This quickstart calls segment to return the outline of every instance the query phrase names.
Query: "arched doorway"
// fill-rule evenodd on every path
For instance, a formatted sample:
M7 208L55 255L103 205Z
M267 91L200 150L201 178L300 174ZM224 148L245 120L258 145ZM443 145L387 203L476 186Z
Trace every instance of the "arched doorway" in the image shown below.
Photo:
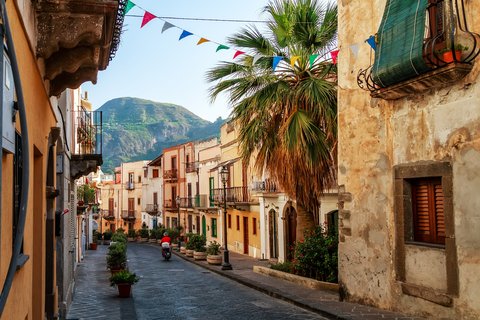
M295 209L290 205L288 205L285 210L285 215L284 213L285 221L285 244L286 260L292 260L294 257L294 248L296 237L296 222L297 214Z
M271 209L268 214L269 236L269 247L270 253L269 257L272 258L278 258L278 214L275 210Z

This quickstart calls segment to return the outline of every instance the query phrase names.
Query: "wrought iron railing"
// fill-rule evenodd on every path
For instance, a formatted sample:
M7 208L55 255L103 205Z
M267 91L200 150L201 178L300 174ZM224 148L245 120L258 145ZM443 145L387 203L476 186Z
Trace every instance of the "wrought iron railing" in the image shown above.
M103 219L108 220L113 220L115 219L114 210L101 210L101 212Z
M194 198L194 202L193 206L196 208L204 208L208 207L208 195L204 194L200 194L202 195L196 195Z
M195 202L195 198L193 197L189 197L185 198L180 198L180 208L193 208L194 202Z
M158 204L147 204L145 208L145 211L148 213L157 213L158 211Z
M229 187L225 188L226 190L226 201L236 203L246 203L251 202L250 191L249 193L248 187L244 186L242 187ZM216 203L220 203L224 202L224 188L213 189L213 201Z
M128 190L134 190L135 188L135 183L133 182L126 182L125 185L125 189Z
M176 200L175 200L168 199L164 201L164 207L167 209L177 209L177 207Z
M173 169L169 170L165 170L163 176L164 180L173 180L178 178L178 170L176 169Z
M256 181L252 182L252 191L263 192L272 193L276 192L280 192L280 191L275 182L268 178L262 181Z
M189 173L196 172L197 167L197 163L195 162L190 162L186 163L186 172Z
M122 219L127 220L134 220L136 218L135 215L135 210L122 210L122 216L121 214Z
M76 146L74 150L74 155L101 155L103 146L102 141L102 111L94 111L90 112L86 111L76 111L74 114L75 125L74 123L76 137L75 138Z

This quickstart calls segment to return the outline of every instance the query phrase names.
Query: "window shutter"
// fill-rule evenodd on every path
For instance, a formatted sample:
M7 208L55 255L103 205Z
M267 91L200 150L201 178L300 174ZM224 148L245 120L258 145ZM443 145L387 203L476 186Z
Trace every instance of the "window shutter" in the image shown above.
M434 192L435 214L436 234L437 242L444 243L445 235L445 227L444 204L444 197L441 183L434 185Z
M413 205L415 230L414 231L415 241L421 241L430 242L431 232L430 223L429 200L428 189L428 184L424 182L420 182L412 186Z

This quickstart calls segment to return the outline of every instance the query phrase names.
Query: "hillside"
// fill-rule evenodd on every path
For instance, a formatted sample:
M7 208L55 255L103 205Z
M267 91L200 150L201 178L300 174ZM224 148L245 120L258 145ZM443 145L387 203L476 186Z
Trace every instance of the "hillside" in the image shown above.
M102 111L103 121L103 160L102 171L112 173L115 166L119 166L121 162L152 159L158 156L164 148L193 140L200 140L214 136L219 136L220 128L224 121L220 118L213 123L202 119L186 109L177 105L157 102L136 98L127 97L118 98L108 101L97 110Z

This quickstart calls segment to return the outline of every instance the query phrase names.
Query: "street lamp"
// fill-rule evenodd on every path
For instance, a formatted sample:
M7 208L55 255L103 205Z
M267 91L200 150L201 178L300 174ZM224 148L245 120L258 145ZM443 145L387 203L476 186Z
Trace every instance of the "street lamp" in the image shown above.
M229 175L229 172L226 166L223 166L220 172L221 178L221 180L223 184L223 201L224 199L223 217L224 249L224 259L221 270L232 270L232 266L229 262L229 256L227 236L227 220L226 187L226 183L228 179Z
M178 236L178 249L180 252L181 245L180 228L180 198L178 195L175 200L176 200L177 210L177 228L179 233Z

